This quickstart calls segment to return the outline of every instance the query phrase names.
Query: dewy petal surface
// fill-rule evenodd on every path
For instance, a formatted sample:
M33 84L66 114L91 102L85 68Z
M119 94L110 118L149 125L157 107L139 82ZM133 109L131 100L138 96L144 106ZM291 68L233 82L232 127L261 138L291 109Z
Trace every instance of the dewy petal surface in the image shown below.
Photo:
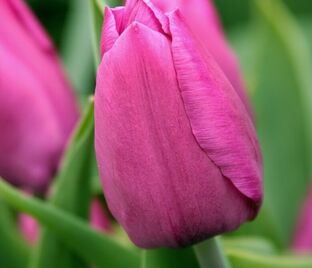
M245 85L240 72L240 67L235 55L232 50L227 41L217 14L213 4L213 0L151 0L154 4L164 12L174 11L175 9L179 9L187 25L196 37L198 42L200 42L203 48L208 50L210 52L222 69L247 108L248 112L252 115L252 113L246 91Z
M131 239L139 246L147 248L185 246L223 232L235 229L243 222L254 215L249 199L240 193L229 180L223 177L220 171L199 146L193 135L181 96L172 60L170 41L163 35L139 23L133 23L125 30L112 48L104 56L98 71L95 101L95 139L97 159L104 190L109 207L114 216L125 228Z
M257 206L260 205L262 197L262 162L260 150L253 123L248 115L245 107L220 68L213 58L207 53L203 54L200 50L181 19L179 12L177 11L169 15L171 35L172 33L172 50L174 63L180 88L186 111L191 124L193 133L202 149L206 152L208 156L220 169L223 175L230 180L237 188L242 193L254 201Z

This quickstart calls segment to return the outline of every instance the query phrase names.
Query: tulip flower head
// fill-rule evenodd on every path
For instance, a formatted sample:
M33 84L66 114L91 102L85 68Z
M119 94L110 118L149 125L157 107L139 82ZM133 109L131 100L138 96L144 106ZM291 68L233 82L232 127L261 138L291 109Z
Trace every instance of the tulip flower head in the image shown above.
M31 12L22 0L2 0L0 4L0 114L1 133L0 138L0 175L12 183L25 189L33 191L43 191L54 174L58 166L58 163L67 140L78 118L78 111L75 99L70 87L65 78L55 51L51 42Z
M244 222L252 219L256 216L262 200L261 155L253 123L245 105L230 80L207 48L203 47L187 25L187 21L178 9L166 14L149 1L129 0L125 6L113 9L106 8L101 47L103 56L97 75L95 102L95 138L97 159L106 199L113 215L123 226L134 243L143 248L168 247L183 247L237 228ZM215 42L212 35L209 41Z

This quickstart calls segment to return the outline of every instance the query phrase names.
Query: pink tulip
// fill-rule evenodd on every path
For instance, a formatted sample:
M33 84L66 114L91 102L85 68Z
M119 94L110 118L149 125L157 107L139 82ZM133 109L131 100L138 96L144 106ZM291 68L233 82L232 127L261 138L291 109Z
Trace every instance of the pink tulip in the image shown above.
M22 234L25 239L29 244L33 245L37 242L39 234L39 227L38 223L35 219L30 216L26 214L19 214L19 226Z
M40 191L46 188L49 181L56 171L61 154L78 117L78 108L72 91L65 78L54 48L51 42L31 12L22 0L1 0L0 5L0 124L1 128L0 139L0 175L15 185L31 190Z
M304 254L307 253L312 253L312 189L311 189L308 195L301 212L299 216L299 219L297 224L293 242L292 247L295 252Z
M102 37L102 60L98 71L95 101L95 138L97 159L106 199L113 215L123 226L135 244L143 248L164 247L178 247L192 244L221 233L231 231L239 227L242 223L255 217L261 204L262 196L262 164L260 151L254 127L245 106L222 70L207 50L203 50L186 26L184 18L178 10L166 15L146 0L129 0L124 8L106 9Z
M99 199L94 199L91 204L90 211L90 221L92 226L97 230L105 233L109 233L112 232L112 226L108 216L105 211Z

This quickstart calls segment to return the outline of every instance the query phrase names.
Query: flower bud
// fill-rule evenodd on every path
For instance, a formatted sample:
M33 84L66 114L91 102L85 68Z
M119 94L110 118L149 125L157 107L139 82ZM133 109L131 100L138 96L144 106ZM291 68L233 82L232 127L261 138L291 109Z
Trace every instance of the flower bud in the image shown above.
M115 9L106 9L102 37L102 60L98 71L95 100L95 142L97 159L106 199L113 216L119 221L135 244L143 248L166 247L180 247L189 245L222 233L234 230L247 220L251 220L256 216L262 200L262 166L261 155L253 123L244 104L227 77L207 49L204 50L186 26L185 19L178 10L165 14L152 5L150 1L131 0L123 7Z
M0 122L1 129L0 138L0 175L12 183L25 189L33 191L43 191L54 174L57 168L59 160L67 140L78 118L78 110L73 93L65 78L54 48L50 40L23 1L19 0L2 0L0 4Z

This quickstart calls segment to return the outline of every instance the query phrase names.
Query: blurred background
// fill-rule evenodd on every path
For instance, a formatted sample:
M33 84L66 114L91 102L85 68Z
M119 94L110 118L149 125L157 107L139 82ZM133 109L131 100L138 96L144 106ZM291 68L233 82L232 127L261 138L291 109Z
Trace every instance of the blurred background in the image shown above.
M273 241L276 247L282 249L288 248L292 240L298 214L308 191L312 176L312 75L312 7L311 0L260 1L246 0L215 0L220 15L229 39L239 58L249 91L250 98L254 108L254 116L263 152L264 161L265 195L264 207L256 221L244 225L237 233L245 235L263 236ZM87 0L29 0L29 3L54 40L63 61L66 70L82 102L93 92L96 67L93 50L94 43L94 21L91 15L91 11Z

